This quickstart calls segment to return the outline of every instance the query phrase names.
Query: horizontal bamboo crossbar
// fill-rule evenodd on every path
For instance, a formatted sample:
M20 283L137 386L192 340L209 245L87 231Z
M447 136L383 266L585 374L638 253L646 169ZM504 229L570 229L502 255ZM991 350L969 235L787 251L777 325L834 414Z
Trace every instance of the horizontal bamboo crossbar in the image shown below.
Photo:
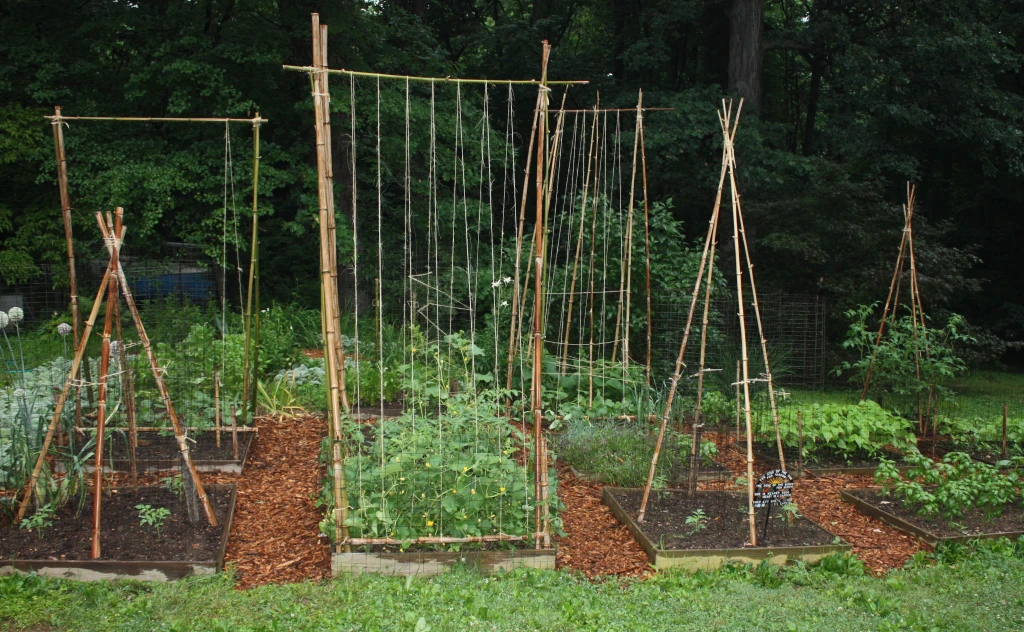
M591 113L595 111L595 108L576 108L574 109L553 109L549 110L550 114L565 113ZM625 107L623 108L596 108L596 111L600 113L611 112L637 112L637 107ZM675 111L677 108L665 107L644 107L639 110L643 112L658 111Z
M72 120L103 121L142 122L173 122L196 123L241 123L260 124L269 122L269 119L259 117L251 118L187 118L165 117L116 117L94 116L61 116L45 115L44 119L65 121Z
M424 82L457 83L505 85L503 84L524 85L541 85L540 80L466 79L462 78L442 77L432 77L401 75L327 68L321 69L309 66L282 65L283 70L311 73L324 72L331 74L339 74L351 76ZM584 85L590 82L585 80L569 80L565 81L547 81L545 85Z
M344 544L355 545L397 545L420 544L446 544L482 542L523 541L529 538L525 536L498 534L494 535L461 537L431 536L408 539L380 538L348 538L344 540Z

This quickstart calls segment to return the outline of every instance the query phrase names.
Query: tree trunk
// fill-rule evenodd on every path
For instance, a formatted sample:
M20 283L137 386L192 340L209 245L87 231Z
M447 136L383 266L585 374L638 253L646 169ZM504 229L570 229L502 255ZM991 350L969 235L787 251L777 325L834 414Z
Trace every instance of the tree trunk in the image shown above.
M727 15L730 23L728 72L729 78L729 90L744 99L744 113L757 115L760 107L763 46L762 38L763 26L764 0L733 0Z

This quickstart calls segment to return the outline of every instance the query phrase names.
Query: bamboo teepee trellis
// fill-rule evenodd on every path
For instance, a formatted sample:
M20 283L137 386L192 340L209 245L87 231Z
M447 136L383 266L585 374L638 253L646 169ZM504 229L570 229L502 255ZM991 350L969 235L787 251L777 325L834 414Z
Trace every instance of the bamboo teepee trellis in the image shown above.
M766 381L770 401L781 467L785 467L766 340L763 331L748 241L745 233L739 192L737 184L734 142L742 107L742 99L734 114L732 104L723 101L719 116L723 139L723 151L719 184L692 295L686 323L670 386L657 440L637 520L643 522L655 476L658 461L678 384L685 364L684 359L702 283L706 283L700 359L697 375L700 379L708 368L704 367L707 323L707 302L712 290L712 276L724 187L728 178L733 229L733 243L738 313L741 342L741 379L737 381L742 388L743 412L746 428L746 453L749 533L751 546L757 546L756 521L753 502L754 484L752 421L750 403L750 383L754 381ZM750 291L764 363L764 377L752 378L750 372L747 340L743 278L743 260L749 277ZM700 427L700 390L699 388L694 420L695 426Z
M101 393L105 392L107 376L105 369L109 366L109 339L115 298L109 287L119 288L127 306L147 356L154 380L171 424L186 472L193 483L200 504L209 524L216 527L218 522L190 454L187 440L174 409L163 378L164 369L159 366L151 344L147 336L118 255L124 239L125 229L121 223L122 209L117 208L114 222L109 226L99 212L96 217L109 255L109 261L63 388L59 396L34 468L25 486L17 517L18 522L24 517L36 488L37 482L72 387L80 384L76 376L85 355L86 348L105 294L107 295L107 319L104 330L103 358L101 358ZM95 491L93 557L99 557L98 526L101 506L102 462L98 460L96 470L97 481ZM103 434L104 411L102 409L98 418L97 439L97 459L101 458L102 452L100 448Z

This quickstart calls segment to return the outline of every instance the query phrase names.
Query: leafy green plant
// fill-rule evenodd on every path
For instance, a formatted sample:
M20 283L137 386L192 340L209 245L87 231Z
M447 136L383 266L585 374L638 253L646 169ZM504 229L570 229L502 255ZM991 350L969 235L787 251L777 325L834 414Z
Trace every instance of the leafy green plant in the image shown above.
M697 509L685 518L685 524L691 528L690 535L693 535L707 528L708 518L705 512L701 509Z
M183 497L184 491L184 482L181 474L174 475L160 479L165 488L179 498Z
M33 515L27 518L23 518L20 524L20 529L28 531L35 532L38 538L42 540L43 531L53 525L53 520L55 513L54 509L50 504L46 504L39 507Z
M959 452L949 452L939 462L917 453L906 457L912 468L903 476L891 461L883 460L875 474L875 479L882 487L883 493L903 500L921 515L930 516L940 515L950 520L961 518L969 509L978 508L990 519L1000 515L1008 503L1021 501L1020 477L1017 472L1002 473L998 467L972 460L967 454Z
M167 519L171 514L169 509L162 507L155 508L148 504L140 504L135 506L139 516L140 526L151 526L155 531L159 539L161 536L161 531Z

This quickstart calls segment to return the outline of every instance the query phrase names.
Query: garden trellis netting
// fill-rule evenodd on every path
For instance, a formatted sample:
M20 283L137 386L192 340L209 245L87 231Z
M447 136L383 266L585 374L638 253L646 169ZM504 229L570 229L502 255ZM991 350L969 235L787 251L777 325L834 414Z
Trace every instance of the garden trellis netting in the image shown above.
M551 94L558 82L426 78L328 69L325 30L314 17L313 66L285 66L309 74L316 122L321 234L323 338L331 436L325 445L325 459L332 462L322 501L328 506L322 529L339 551L367 545L407 546L529 541L538 547L549 545L553 524L557 527L555 483L549 480L544 423L556 420L567 387L585 408L596 401L612 381L646 387L649 331L646 172L643 158L643 107L573 110L564 108L564 95ZM537 92L529 141L515 126L521 87ZM341 124L341 159L333 158L332 113L348 119ZM339 297L339 256L351 272L351 294ZM350 310L356 334L352 339L340 335L342 309ZM386 320L401 314L400 340L385 339ZM346 191L336 199L333 183L340 164L345 176L337 180ZM329 80L340 75L344 80L340 99ZM562 98L563 107L549 109L550 98Z

